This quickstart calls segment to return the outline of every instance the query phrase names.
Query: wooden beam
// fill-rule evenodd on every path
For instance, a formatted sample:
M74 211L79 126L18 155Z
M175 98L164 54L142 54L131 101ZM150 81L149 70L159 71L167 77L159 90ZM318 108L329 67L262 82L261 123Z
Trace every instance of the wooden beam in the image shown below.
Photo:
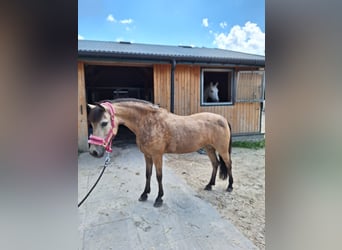
M86 97L85 90L85 78L84 65L82 62L78 62L78 115L78 147L79 151L87 151L88 149L88 134L87 115Z

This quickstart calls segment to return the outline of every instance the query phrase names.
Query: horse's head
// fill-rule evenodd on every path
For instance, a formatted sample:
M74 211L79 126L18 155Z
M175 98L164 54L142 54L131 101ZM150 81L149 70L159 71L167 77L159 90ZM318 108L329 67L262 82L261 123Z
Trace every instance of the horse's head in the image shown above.
M113 138L117 133L118 127L118 120L115 114L114 108L111 103L105 102L107 103L95 104L97 105L88 104L90 111L88 117L88 119L93 129L92 135L90 135L89 140L90 145L89 150L90 154L96 157L103 157L105 150L111 153L111 142Z
M215 102L219 102L219 98L218 93L219 91L217 87L219 83L220 82L216 82L214 85L213 82L210 82L210 85L206 88L205 93L205 101L208 102L208 101Z

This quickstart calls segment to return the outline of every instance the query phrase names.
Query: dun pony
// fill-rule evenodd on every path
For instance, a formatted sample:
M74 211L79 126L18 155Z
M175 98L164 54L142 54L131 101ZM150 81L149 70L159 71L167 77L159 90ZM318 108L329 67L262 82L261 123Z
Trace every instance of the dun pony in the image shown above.
M90 154L97 157L103 157L105 150L110 150L110 142L117 133L120 124L124 125L130 129L136 136L136 143L142 153L144 154L146 167L146 182L145 187L139 199L141 201L146 201L151 190L150 185L152 170L152 166L155 165L159 190L154 206L158 207L162 205L162 198L164 194L162 182L162 158L164 153L188 153L196 151L204 147L212 165L212 173L209 183L205 186L205 190L210 190L215 183L218 166L220 166L220 172L219 177L222 179L228 179L228 184L227 191L233 191L233 183L231 153L231 127L225 118L217 114L206 112L193 114L188 116L181 116L171 113L166 110L146 101L135 99L117 99L111 102L105 102L94 105L88 104L90 111L88 117L93 129L93 135L91 135L89 140L91 144L89 150Z

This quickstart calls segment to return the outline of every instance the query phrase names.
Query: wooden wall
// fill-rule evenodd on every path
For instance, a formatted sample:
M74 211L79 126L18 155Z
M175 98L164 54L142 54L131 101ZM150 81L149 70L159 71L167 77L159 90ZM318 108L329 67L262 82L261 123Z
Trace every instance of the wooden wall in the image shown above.
M166 109L170 112L170 96L171 74L171 65L169 64L162 64L160 65L154 65L153 69L154 75L154 103L159 105L161 107Z
M188 115L194 113L200 112L198 108L199 108L200 101L199 97L200 97L200 66L195 66L177 65L175 71L175 93L174 110L176 114L183 115Z
M232 124L232 131L234 134L253 133L260 133L260 102L240 102L230 106L200 106L200 66L182 65L177 65L175 70L174 109L175 113L181 115L188 115L199 112L211 112L219 114L225 117ZM170 85L171 65L154 65L154 97L155 103L166 109L170 110ZM245 73L239 80L238 86L242 88L241 95L249 95L253 94L260 84L260 78L254 75L249 76Z

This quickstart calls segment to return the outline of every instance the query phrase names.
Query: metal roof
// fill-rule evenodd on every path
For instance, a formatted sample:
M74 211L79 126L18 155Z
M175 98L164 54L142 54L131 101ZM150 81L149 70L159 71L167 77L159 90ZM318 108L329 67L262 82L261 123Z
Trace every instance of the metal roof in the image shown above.
M125 59L170 61L174 60L191 63L216 63L229 64L258 66L262 67L265 66L265 56L250 54L222 49L212 48L181 46L156 45L148 44L143 44L124 42L97 41L89 40L78 40L78 54L79 58L100 58Z

